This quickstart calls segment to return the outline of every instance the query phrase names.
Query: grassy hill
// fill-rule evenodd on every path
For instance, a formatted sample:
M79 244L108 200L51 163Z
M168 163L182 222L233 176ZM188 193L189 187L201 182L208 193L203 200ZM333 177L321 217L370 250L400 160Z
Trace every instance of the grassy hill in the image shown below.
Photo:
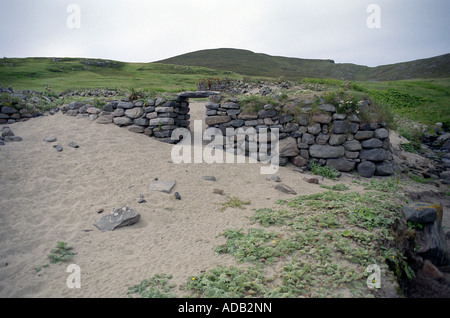
M128 63L108 60L76 58L0 58L0 87L11 87L16 90L32 90L45 92L49 85L53 92L99 89L116 89L128 91L132 88L150 92L177 92L185 90L196 90L196 83L203 78L238 79L245 77L256 83L259 79L271 79L275 81L282 75L300 85L299 92L310 84L319 84L323 86L320 90L338 90L351 77L351 89L367 95L381 103L388 105L397 114L427 124L441 122L450 127L450 79L449 64L450 54L428 59L370 68L353 64L336 64L329 60L309 60L271 56L243 50L219 49L194 52L156 63ZM385 82L379 79L392 79Z
M18 90L26 89L40 91L44 91L46 86L50 86L55 91L60 92L66 90L105 88L118 89L142 88L147 90L166 91L195 90L198 79L205 77L218 77L241 78L241 75L229 71L215 70L202 67L167 65L155 63L133 63L96 59L68 58L2 58L0 62L0 87L12 87Z
M266 54L256 53L246 50L224 48L196 51L156 62L158 63L180 65L198 66L221 70L226 70L245 75L276 78L282 76L290 80L299 80L305 77L322 78L334 78L344 80L398 80L418 78L438 78L450 76L450 54L414 61L374 67L370 67L347 63L335 63L331 60L306 59L271 56Z

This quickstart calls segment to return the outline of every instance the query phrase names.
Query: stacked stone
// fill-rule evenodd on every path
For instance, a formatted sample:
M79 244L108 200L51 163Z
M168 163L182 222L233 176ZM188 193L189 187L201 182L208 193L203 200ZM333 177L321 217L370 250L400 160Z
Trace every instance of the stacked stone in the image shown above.
M237 101L233 99L221 102L218 96L212 96L206 106L206 115L205 122L207 126L220 129L225 137L227 128L242 128L247 129L253 127L257 133L262 128L266 128L269 133L274 128L279 128L279 148L280 164L284 165L289 162L297 166L307 166L309 162L313 162L332 167L339 171L348 172L356 170L362 177L370 177L374 175L393 175L392 155L390 151L389 133L385 127L386 123L362 123L360 118L355 114L339 114L333 105L325 104L319 105L314 115L310 115L311 111L309 106L304 107L302 114L295 116L281 112L282 107L275 107L269 104L257 113L247 113L242 111ZM235 148L242 148L248 155L255 146L250 143L245 146L235 144ZM246 140L251 141L251 137Z
M22 110L15 109L17 108L10 106L4 106L0 108L0 124L9 124L14 123L20 119L22 118L22 116L20 112L18 112ZM27 116L29 115L28 114L25 115ZM29 117L31 117L31 115L30 114Z
M178 127L188 128L190 123L189 120L189 103L187 98L177 97L173 100L167 101L162 98L150 99L145 102L141 100L132 102L125 100L109 102L103 106L102 111L91 104L85 104L82 102L72 102L61 107L62 112L67 115L79 118L89 117L91 120L95 120L100 124L106 124L113 123L121 127L126 127L129 131L155 137L164 142L177 142L171 140L172 131Z
M39 103L40 98L36 96L29 98L26 94L22 93L16 93L10 92L10 97L13 99L20 100L22 103L16 102L14 103L0 102L0 124L12 124L19 121L24 121L42 114L34 110L34 105ZM0 88L0 92L2 91Z

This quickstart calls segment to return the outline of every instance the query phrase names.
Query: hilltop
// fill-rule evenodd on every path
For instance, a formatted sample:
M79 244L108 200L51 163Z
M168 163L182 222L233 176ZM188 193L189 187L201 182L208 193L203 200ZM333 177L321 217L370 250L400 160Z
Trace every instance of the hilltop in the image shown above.
M322 78L333 78L343 80L375 80L379 81L394 80L401 80L417 78L437 78L448 77L450 73L450 54L407 62L371 67L348 63L336 63L332 60L308 59L275 56L238 49L223 48L197 51L154 62L156 63L203 67L230 71L249 76L270 77L274 78L282 76L290 80L299 80L305 77Z

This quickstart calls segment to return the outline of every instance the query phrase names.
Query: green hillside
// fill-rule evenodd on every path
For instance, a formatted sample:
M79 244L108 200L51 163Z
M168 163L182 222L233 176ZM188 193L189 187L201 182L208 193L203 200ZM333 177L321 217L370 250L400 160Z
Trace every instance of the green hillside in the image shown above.
M229 71L216 70L200 67L169 65L154 63L133 63L96 59L68 58L2 58L0 62L0 87L12 87L18 90L26 89L40 91L44 91L46 86L51 86L52 90L59 92L66 90L76 90L102 88L119 89L142 88L147 90L166 91L195 90L198 79L205 77L214 77L241 78L242 76Z
M418 78L441 78L450 76L450 54L414 61L374 67L370 67L347 63L335 63L331 60L306 59L271 56L266 54L256 53L246 50L224 48L198 51L185 54L156 62L159 63L181 65L198 66L221 70L226 70L249 76L271 77L275 78L282 76L290 80L300 80L305 77L322 78L334 78L344 80L398 80Z
M127 91L134 89L150 92L177 92L185 90L196 90L198 80L207 78L239 80L245 78L255 84L261 79L268 79L275 83L282 74L287 80L292 79L294 85L289 94L300 94L318 83L322 92L338 90L345 86L360 94L364 94L392 109L394 113L416 121L428 124L443 122L446 126L450 126L450 89L449 54L434 58L371 68L352 64L336 64L329 60L309 60L271 56L243 50L221 49L194 52L160 62L175 64L151 63L128 63L108 60L75 58L4 58L0 60L0 87L11 87L15 90L31 90L45 92L49 86L51 91L59 93L65 91L101 89L113 89ZM317 94L314 87L310 94Z

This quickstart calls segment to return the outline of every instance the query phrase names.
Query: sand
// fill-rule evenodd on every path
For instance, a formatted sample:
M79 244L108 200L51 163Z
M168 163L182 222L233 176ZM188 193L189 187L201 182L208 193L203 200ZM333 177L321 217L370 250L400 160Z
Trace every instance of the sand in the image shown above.
M277 199L293 197L274 189L275 182L260 173L261 163L226 164L186 163L175 164L171 162L172 145L160 142L153 138L130 132L113 124L102 125L87 119L78 119L58 113L9 125L15 134L23 138L22 142L10 142L0 148L0 297L127 297L128 288L158 273L173 274L172 283L182 287L191 276L219 265L238 265L232 256L215 254L213 247L225 242L219 234L227 228L246 228L255 226L249 219L255 208L274 207ZM139 223L107 232L101 232L93 224L103 215L122 205L138 210L141 216ZM293 166L280 167L277 175L300 195L324 191L319 185L306 183L303 174L292 172ZM67 242L76 254L69 263L42 265L50 263L47 256L58 241ZM149 191L149 185L155 180L176 180L176 185L171 194ZM66 282L70 274L66 270L68 265L74 263L80 267L81 288L68 288ZM244 209L232 208L221 211L221 203L225 202L227 194L252 203ZM204 118L204 103L193 102L191 106L191 120ZM49 143L42 140L50 136L57 136L57 142ZM201 176L215 176L217 181L205 181ZM225 195L213 194L213 188L223 189ZM57 152L53 146L60 143L65 150ZM67 146L73 140L80 147L76 149ZM179 192L183 199L175 200L173 192ZM176 289L177 296L182 297L186 292ZM147 202L138 204L141 193ZM332 181L324 180L321 184L332 184ZM102 214L97 213L99 209L105 209Z
M78 119L58 113L9 125L15 134L23 138L22 142L10 142L0 148L0 297L73 298L127 298L127 288L160 273L173 275L172 283L182 288L189 278L216 266L241 266L228 254L216 254L212 248L226 241L220 233L229 227L234 229L256 227L249 219L257 208L278 208L274 201L294 197L274 189L275 182L259 171L268 165L257 163L226 164L222 163L172 163L171 152L173 146L111 124L102 125L87 119ZM123 205L139 211L141 218L137 224L103 233L93 225L102 216ZM299 194L309 194L326 191L318 185L307 183L303 178L311 175L292 171L293 165L286 165L277 172L283 183L291 187ZM68 242L76 255L67 263L44 265L49 263L47 256L58 241ZM68 288L66 281L70 274L66 271L69 264L76 264L80 267L81 288ZM150 191L149 186L155 180L176 180L176 185L170 194ZM221 203L226 202L226 196L234 196L252 203L244 209L231 208L221 211ZM191 102L191 121L204 119L205 103ZM362 191L361 187L351 183L352 177L345 174L338 181L349 185L352 191ZM57 136L57 142L49 143L42 140L50 136ZM177 297L183 297L186 293L178 287L175 291ZM321 185L333 185L333 181L322 178ZM53 146L60 143L65 150L57 152ZM218 181L203 180L202 176L214 176ZM222 189L225 195L213 194L214 188ZM77 142L79 149L68 147L69 142ZM174 192L180 192L181 200L175 200ZM138 203L141 193L147 202ZM449 217L444 217L447 226Z

